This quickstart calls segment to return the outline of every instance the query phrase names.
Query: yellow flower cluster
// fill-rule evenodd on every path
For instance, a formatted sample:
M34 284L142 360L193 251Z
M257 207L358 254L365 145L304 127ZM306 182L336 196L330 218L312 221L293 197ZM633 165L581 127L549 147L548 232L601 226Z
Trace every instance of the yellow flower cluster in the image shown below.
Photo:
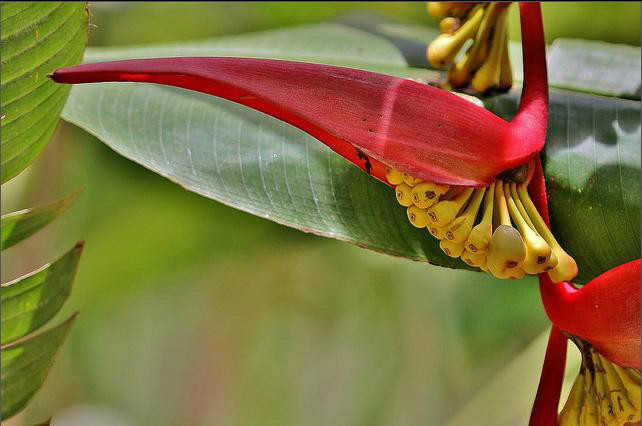
M459 187L428 182L389 167L386 179L395 187L397 202L407 208L409 223L418 228L425 228L434 237L440 240L440 247L447 256L461 259L471 266L477 267L499 278L521 278L526 274L538 274L546 271L554 282L567 281L576 276L578 270L575 261L560 246L548 228L528 195L526 184L499 180L486 188Z
M640 402L640 371L630 368L624 368L610 361L597 352L593 347L587 344L581 344L581 348L583 358L580 371L573 385L567 401L559 415L559 426L622 426L639 422L641 409Z
M428 2L428 12L435 18L440 19L441 34L429 46L427 52L428 61L437 69L453 64L459 52L465 45L469 46L462 58L452 65L448 73L448 79L453 88L462 88L470 84L475 91L483 93L496 89L507 90L512 86L512 70L510 62L508 48L507 21L508 3L488 2Z

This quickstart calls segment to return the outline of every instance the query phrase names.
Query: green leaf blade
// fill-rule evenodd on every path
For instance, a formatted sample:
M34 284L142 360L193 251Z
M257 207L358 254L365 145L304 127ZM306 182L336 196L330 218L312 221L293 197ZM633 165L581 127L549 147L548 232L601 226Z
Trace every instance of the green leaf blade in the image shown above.
M59 311L69 296L84 244L79 242L76 246L56 261L40 269L8 283L2 284L1 303L1 326L2 332L1 341L3 345L25 336L39 328L55 316Z
M623 97L633 99L640 99L640 92L641 78L640 73L641 63L640 48L632 46L595 41L560 38L554 41L548 52L549 72L549 84L556 87L585 92L609 96Z
M60 67L81 61L86 39L87 16L84 2L53 2L31 3L23 8L20 3L2 2L2 74L1 83L2 131L3 135L1 158L2 173L1 180L4 184L31 163L44 147L52 135L69 89L55 84L47 79L46 74Z
M62 214L75 200L80 192L75 192L67 197L45 206L31 208L9 213L4 215L0 219L0 249L4 250L22 241L35 233Z
M64 341L76 317L75 314L62 324L41 333L3 346L1 352L2 369L1 378L2 404L3 404L1 416L2 420L6 420L21 410L28 402L42 385L59 349Z

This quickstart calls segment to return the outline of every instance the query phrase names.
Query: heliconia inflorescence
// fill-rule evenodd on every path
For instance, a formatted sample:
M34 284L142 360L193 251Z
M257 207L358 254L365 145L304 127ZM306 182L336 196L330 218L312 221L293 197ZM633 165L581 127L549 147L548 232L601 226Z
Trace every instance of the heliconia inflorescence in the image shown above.
M639 392L640 323L640 260L615 268L578 290L570 282L579 271L574 260L558 243L549 228L544 178L538 154L545 144L548 106L548 89L543 28L539 3L519 3L522 34L524 85L518 110L510 123L451 92L409 80L350 68L276 60L241 58L159 58L88 64L55 70L51 76L56 82L72 84L118 81L164 84L202 92L233 101L278 118L310 134L373 177L394 188L397 201L405 207L409 223L436 237L443 252L501 278L520 278L526 274L539 275L542 300L553 325L544 370L530 424L534 426L556 426L568 336L581 347L584 358L581 372L568 403L558 418L564 425L593 426L592 419L603 419L608 426L639 420L640 408L633 400ZM427 50L430 61L439 66L451 63L468 39L474 40L463 60L452 65L449 75L454 86L470 84L480 92L508 87L512 82L506 44L506 3L444 2L429 5L431 14L441 17L443 34ZM613 410L608 416L591 416L598 409ZM629 405L614 407L619 398L627 398ZM604 391L614 396L605 403Z
M515 278L547 271L554 281L571 280L577 273L575 262L558 244L532 208L524 183L528 169L524 166L542 148L545 141L547 106L546 66L539 5L522 4L522 17L533 24L530 33L524 36L525 80L520 108L512 121L507 122L481 107L447 91L405 79L354 69L286 61L239 58L166 58L122 61L82 65L56 70L52 76L55 81L65 83L84 83L108 81L150 82L177 86L218 96L264 112L306 131L373 176L395 187L398 201L408 208L408 217L413 225L427 229L441 240L440 247L449 256L460 257L470 265L478 266L500 278Z

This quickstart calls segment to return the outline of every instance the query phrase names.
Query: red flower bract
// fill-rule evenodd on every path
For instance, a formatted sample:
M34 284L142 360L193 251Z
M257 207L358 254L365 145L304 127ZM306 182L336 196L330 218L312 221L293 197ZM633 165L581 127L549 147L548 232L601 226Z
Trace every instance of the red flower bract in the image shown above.
M320 140L341 155L385 183L386 165L429 181L462 186L488 186L499 173L523 164L534 154L542 149L545 139L547 98L544 42L539 4L521 6L523 19L528 20L529 32L524 37L525 85L520 109L511 124L488 111L444 90L409 80L361 70L331 66L278 60L239 58L167 58L132 60L80 65L56 70L51 76L54 81L62 83L84 83L116 81L158 83L203 92L242 104L292 124Z
M369 157L422 178L444 183L469 186L490 184L498 173L522 163L542 146L514 143L509 124L488 111L446 91L405 79L354 69L286 61L242 58L203 58L169 58L134 60L82 65L58 70L52 75L55 81L65 83L82 83L112 81L132 81L157 83L181 87L221 97L242 104L280 119L302 129L383 181L386 169L373 162L367 167L365 153Z
M620 366L640 369L640 258L614 268L600 275L579 290L570 282L553 283L547 274L539 274L540 290L546 311L553 324L562 330L575 335L589 342L603 355ZM538 160L529 189L531 196L543 219L549 223L545 184L541 166Z

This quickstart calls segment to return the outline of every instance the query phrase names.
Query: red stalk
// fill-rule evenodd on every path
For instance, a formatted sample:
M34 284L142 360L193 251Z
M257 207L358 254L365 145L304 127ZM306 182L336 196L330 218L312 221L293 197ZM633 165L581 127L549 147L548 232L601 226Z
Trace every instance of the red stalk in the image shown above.
M553 283L545 272L539 275L541 296L546 311L554 326L550 337L539 386L531 415L529 426L557 426L557 409L562 386L567 344L559 342L563 336L560 330L569 332L589 342L604 356L621 366L640 369L640 258L609 270L579 289L569 282ZM540 160L538 156L535 166L533 177L529 185L529 192L535 205L547 225L550 226L544 176ZM553 332L561 336L554 337Z
M518 110L511 123L511 129L513 133L515 143L526 143L530 145L539 145L543 146L546 136L548 104L548 92L546 50L540 2L520 2L520 22L522 30L522 38L524 81L522 93Z
M617 364L625 367L640 368L640 258L614 268L600 275L580 289L568 282L556 284L551 281L547 274L540 274L540 293L548 316L556 326L589 342L603 355ZM546 198L546 189L540 161L537 162L534 174L529 187L529 191L535 204L546 223L550 226Z
M529 426L557 426L558 408L562 385L564 377L565 364L567 349L567 338L557 327L553 326L550 333L545 357L537 393L533 406L529 422Z

